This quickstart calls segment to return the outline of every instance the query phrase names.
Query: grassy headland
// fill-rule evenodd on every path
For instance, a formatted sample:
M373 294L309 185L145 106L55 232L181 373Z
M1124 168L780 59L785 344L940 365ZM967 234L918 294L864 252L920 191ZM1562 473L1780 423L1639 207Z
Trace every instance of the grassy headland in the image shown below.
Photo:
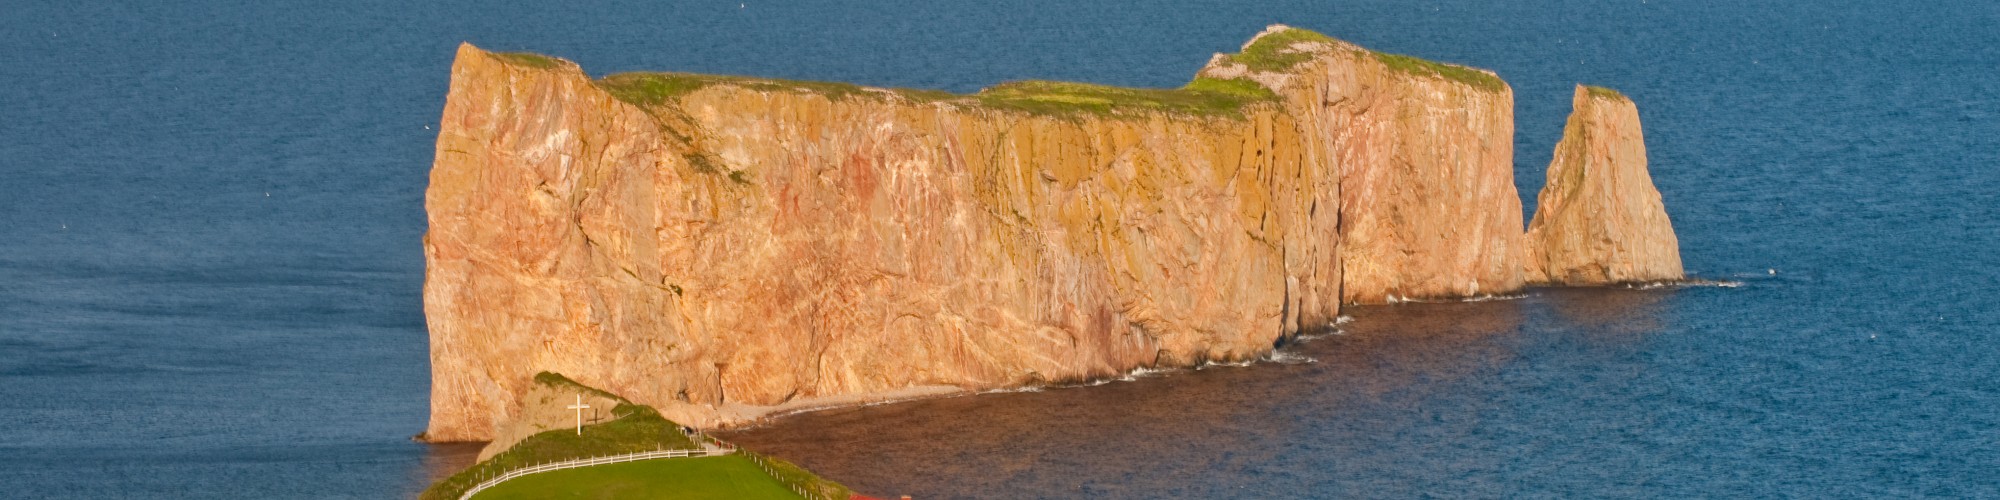
M419 497L428 500L452 500L483 480L516 469L542 463L663 449L693 449L698 448L680 430L680 425L662 418L652 407L622 403L613 409L614 420L585 427L581 436L570 429L551 430L528 437L506 451L432 485Z
M735 455L705 458L669 458L539 473L507 481L502 486L482 493L477 498L621 498L634 496L684 498L797 498L792 489L819 493L815 498L848 498L852 491L789 463L741 450ZM614 420L584 427L581 436L572 429L556 429L529 436L507 450L432 485L419 496L425 500L454 500L483 480L521 468L543 463L658 450L699 449L698 445L687 438L680 425L661 416L654 408L633 403L609 392L575 382L559 374L544 371L533 378L537 384L598 395L620 401L613 410Z
M1057 117L1122 117L1158 114L1197 116L1242 117L1249 106L1279 100L1274 92L1247 76L1229 78L1197 77L1182 87L1169 89L1120 87L1084 83L1031 80L1002 83L968 95L935 90L866 87L847 83L669 72L637 72L608 75L595 83L622 101L648 107L670 104L693 92L710 86L727 85L755 91L786 92L819 95L834 101L858 98L876 100L898 99L913 102L948 102L967 106ZM1314 31L1291 28L1263 34L1237 53L1225 54L1223 62L1240 64L1253 73L1286 72L1314 57L1313 50L1300 50L1300 43L1322 43L1361 51L1395 71L1458 82L1494 92L1506 88L1505 82L1490 72L1458 65L1359 49ZM510 62L537 68L557 68L561 60L533 54L507 53L497 55Z
M798 495L760 469L749 457L738 455L712 457L650 460L561 470L529 475L508 481L474 495L475 500L545 499L568 498L611 499L622 498L747 499L799 499Z

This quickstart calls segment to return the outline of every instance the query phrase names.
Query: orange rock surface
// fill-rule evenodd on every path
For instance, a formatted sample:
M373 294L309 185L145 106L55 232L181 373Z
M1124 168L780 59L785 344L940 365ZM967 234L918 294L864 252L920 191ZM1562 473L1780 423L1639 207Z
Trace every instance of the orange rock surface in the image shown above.
M1134 369L1256 358L1289 334L1332 323L1341 304L1505 293L1522 287L1526 246L1511 174L1512 93L1490 72L1377 53L1306 31L1273 26L1232 55L1217 55L1185 90L1140 90L1051 82L1012 83L970 95L701 75L631 74L592 80L567 60L459 48L427 196L425 304L432 340L433 398L428 440L489 440L519 412L533 373L550 370L660 409L669 419L701 426L738 424L770 411L1113 376Z
M1524 255L1520 204L1513 179L1513 95L1510 87L1491 72L1373 52L1337 40L1304 44L1314 57L1281 74L1256 77L1283 95L1287 106L1309 131L1307 137L1324 154L1313 163L1339 173L1339 230L1343 299L1347 303L1381 303L1407 299L1468 297L1516 291L1524 284L1519 264ZM1212 64L1203 74L1230 73L1226 65Z
M1648 170L1644 141L1636 106L1630 99L1612 90L1578 85L1573 95L1573 109L1555 151L1528 233L1529 258L1524 267L1529 280L1538 284L1591 285L1679 280L1684 277L1676 235Z

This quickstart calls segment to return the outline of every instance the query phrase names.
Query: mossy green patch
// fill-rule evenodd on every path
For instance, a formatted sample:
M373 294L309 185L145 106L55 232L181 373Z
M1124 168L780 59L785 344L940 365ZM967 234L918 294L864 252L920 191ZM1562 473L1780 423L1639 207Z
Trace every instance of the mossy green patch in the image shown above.
M1436 62L1409 56L1370 51L1375 58L1393 70L1423 76L1435 76L1448 80L1463 83L1479 89L1498 92L1507 89L1506 83L1496 75L1485 71L1459 65Z
M1604 87L1585 85L1584 87L1589 95L1594 97L1605 98L1616 100L1629 100L1629 98L1617 90Z
M659 72L642 72L610 75L597 81L598 85L620 100L643 105L657 105L675 100L687 94L706 87L725 84L758 91L780 91L822 95L833 101L853 97L880 96L885 93L901 95L915 99L928 98L932 93L924 91L908 91L888 88L883 92L872 92L861 86L847 83L789 80L720 75Z
M1257 37L1237 53L1223 55L1222 64L1240 64L1250 72L1285 72L1313 58L1317 51L1305 44L1315 43L1329 45L1338 44L1337 40L1317 32L1289 27ZM1247 103L1279 100L1277 94L1262 84L1247 77L1225 79L1205 76L1199 76L1183 87L1182 91L1203 92L1236 100L1238 107Z
M1333 38L1316 32L1295 28L1287 28L1255 39L1238 53L1227 55L1229 61L1242 64L1254 71L1267 72L1278 72L1285 71L1312 58L1314 53L1295 47L1302 42L1314 42L1332 44L1336 42Z
M1041 115L1129 115L1155 112L1177 114L1240 116L1245 104L1276 100L1276 95L1253 81L1198 78L1181 89L1149 89L1054 81L1023 81L1000 84L969 96L934 90L895 88L870 88L844 83L799 81L682 73L622 73L599 79L597 84L619 100L643 106L667 105L693 92L713 85L731 85L751 90L818 94L835 101L852 98L883 100L897 98L914 103L953 102ZM687 158L699 171L718 172L714 160L697 155Z
M524 52L508 52L504 53L493 53L494 57L510 64L531 67L541 69L555 69L562 66L562 62L558 59L539 54Z
M919 103L944 102L1045 116L1070 117L1089 116L1118 117L1157 114L1211 116L1240 118L1251 104L1278 101L1278 94L1249 78L1198 77L1179 89L1128 88L1084 83L1033 80L1004 83L967 96L934 90L869 88L845 83L802 81L701 74L648 72L609 75L596 83L620 100L644 106L667 105L694 91L714 85L730 85L752 90L818 94L835 101L852 98L884 100L896 98ZM1252 41L1240 53L1224 55L1225 61L1241 64L1254 72L1283 72L1312 59L1319 50L1305 44L1341 45L1336 39L1308 30L1290 28L1271 32ZM1485 90L1503 90L1506 84L1496 76L1480 70L1397 55L1368 52L1395 70L1463 82ZM704 172L721 172L709 158L690 157L688 161Z
M1208 77L1198 77L1182 88L1188 91L1217 93L1241 98L1247 101L1274 101L1278 99L1277 94L1259 83L1248 79L1224 79Z
M1032 114L1049 115L1089 114L1102 115L1159 112L1176 114L1240 116L1243 106L1254 101L1276 98L1267 90L1257 93L1247 86L1220 80L1204 79L1181 89L1148 89L1053 81L1026 81L1012 82L988 88L975 95L979 103L990 108L1020 111Z

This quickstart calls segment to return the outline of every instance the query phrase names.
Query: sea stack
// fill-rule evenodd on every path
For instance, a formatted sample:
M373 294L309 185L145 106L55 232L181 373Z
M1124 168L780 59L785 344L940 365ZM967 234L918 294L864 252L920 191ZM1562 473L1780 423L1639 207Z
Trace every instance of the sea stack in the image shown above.
M1529 254L1524 270L1532 283L1556 285L1592 285L1679 280L1684 278L1678 243L1661 198L1650 177L1640 120L1635 103L1615 90L1580 85L1574 90L1573 109L1555 151L1527 235Z

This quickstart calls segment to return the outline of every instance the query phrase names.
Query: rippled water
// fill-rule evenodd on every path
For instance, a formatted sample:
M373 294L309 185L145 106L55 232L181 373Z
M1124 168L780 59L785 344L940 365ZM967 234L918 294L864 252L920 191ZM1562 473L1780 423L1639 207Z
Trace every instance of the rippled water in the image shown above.
M1529 211L1577 81L1614 86L1639 101L1657 181L1695 274L1744 286L1646 290L1535 290L1522 300L1353 308L1344 331L1285 348L1290 362L1169 373L1092 387L985 395L798 415L736 437L873 493L951 496L1686 496L2000 496L2000 298L2000 77L2000 4L1827 1L1236 2L736 2L583 1L544 5L388 2L14 2L0 14L0 274L0 481L9 497L395 497L468 460L472 448L411 444L426 415L428 372L421 299L422 195L453 48L460 41L567 56L593 72L669 69L970 91L1007 79L1046 78L1158 87L1179 85L1214 52L1230 50L1268 22L1287 22L1384 50L1494 68L1516 88L1518 183Z

